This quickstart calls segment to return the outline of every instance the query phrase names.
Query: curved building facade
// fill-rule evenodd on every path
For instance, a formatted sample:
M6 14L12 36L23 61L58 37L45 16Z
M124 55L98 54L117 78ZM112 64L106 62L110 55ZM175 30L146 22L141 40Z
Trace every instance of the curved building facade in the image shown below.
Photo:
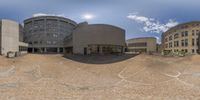
M64 42L65 37L70 36L77 25L76 22L73 21L69 19L63 17L53 16L40 16L38 17L33 17L25 20L24 23L24 35L25 43L26 41L29 45L28 51L30 52L43 53L49 53L53 52L60 53L64 52L64 47L65 49Z
M114 26L103 24L91 24L83 23L79 25L78 26L74 31L73 34L73 53L78 54L107 54L118 53L122 53L124 52L125 44L125 30Z
M199 41L200 25L200 21L194 21L192 22L184 23L176 26L170 29L166 32L162 34L162 50L166 53L170 53L181 52L179 51L191 54L197 54L199 51Z
M139 38L136 38L130 39L126 41L127 45L128 52L143 53L157 52L157 39L153 37L143 37Z

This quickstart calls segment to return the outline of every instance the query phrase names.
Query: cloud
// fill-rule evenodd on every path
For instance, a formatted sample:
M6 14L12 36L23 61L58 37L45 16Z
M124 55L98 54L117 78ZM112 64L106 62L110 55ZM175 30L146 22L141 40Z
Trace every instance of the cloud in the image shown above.
M143 24L143 29L145 32L160 33L166 32L168 29L177 25L178 25L178 22L174 20L170 19L169 19L167 23L163 24L162 24L157 20L156 20L153 18L149 18L144 16L140 16L136 14L131 14L128 16L126 17L137 22L138 23Z
M161 38L157 36L153 36L157 39L157 43L160 44L161 44Z
M40 13L35 13L37 14L33 14L33 17L46 16L54 16L65 17L65 15L63 14L52 14Z

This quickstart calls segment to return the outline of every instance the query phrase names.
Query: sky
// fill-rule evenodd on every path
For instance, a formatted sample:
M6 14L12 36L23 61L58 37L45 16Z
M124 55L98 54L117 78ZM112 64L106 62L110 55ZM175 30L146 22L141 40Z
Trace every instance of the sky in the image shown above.
M139 37L155 37L160 41L161 34L171 27L172 27L178 24L190 21L195 21L200 20L200 0L0 0L0 19L9 19L14 20L20 23L23 23L23 20L32 17L33 15L37 16L38 15L46 15L44 14L63 16L72 19L78 23L86 21L90 24L109 24L117 26L122 28L126 30L126 39L134 38Z

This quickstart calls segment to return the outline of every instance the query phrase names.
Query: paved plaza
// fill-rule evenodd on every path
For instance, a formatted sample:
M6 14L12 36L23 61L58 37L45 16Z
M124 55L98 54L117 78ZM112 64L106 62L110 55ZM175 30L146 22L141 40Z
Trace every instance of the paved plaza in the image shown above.
M0 100L199 100L200 98L200 56L198 55L183 57L164 57L144 54L131 56L130 55L112 56L79 56L69 55L65 56L59 55L46 55L28 54L21 57L10 59L0 57Z

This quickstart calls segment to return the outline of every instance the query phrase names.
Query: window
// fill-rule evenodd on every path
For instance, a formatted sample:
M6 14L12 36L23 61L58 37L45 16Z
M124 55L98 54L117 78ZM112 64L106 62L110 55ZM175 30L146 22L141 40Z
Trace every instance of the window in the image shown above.
M169 39L170 42L172 40L172 36L170 36Z
M184 32L180 33L182 34L182 37L184 37Z
M168 44L165 44L165 48L168 48Z
M184 40L181 40L182 47L184 47Z
M192 53L196 52L194 51L196 50L192 49Z
M197 47L199 45L199 41L197 37L196 41Z
M37 40L36 42L35 40L33 44L38 44Z
M53 37L57 38L59 36L57 34L53 34Z
M21 46L19 46L19 51L27 51L27 47Z
M175 39L179 38L179 34L177 32L174 36L174 40Z
M189 52L187 51L189 50L185 49L185 53Z
M196 35L200 34L199 33L199 30L196 30Z
M195 31L193 29L192 31L192 36L196 35L195 34Z
M195 44L195 39L192 39L192 46L196 45Z
M51 41L46 41L47 44L51 44Z
M32 44L32 42L27 43L30 44Z
M188 36L188 31L185 31L185 36Z
M165 42L168 42L168 38L165 38Z
M174 41L174 47L179 47L179 41Z
M169 48L172 48L172 42L169 43Z
M187 48L188 44L188 39L185 39L185 45Z

